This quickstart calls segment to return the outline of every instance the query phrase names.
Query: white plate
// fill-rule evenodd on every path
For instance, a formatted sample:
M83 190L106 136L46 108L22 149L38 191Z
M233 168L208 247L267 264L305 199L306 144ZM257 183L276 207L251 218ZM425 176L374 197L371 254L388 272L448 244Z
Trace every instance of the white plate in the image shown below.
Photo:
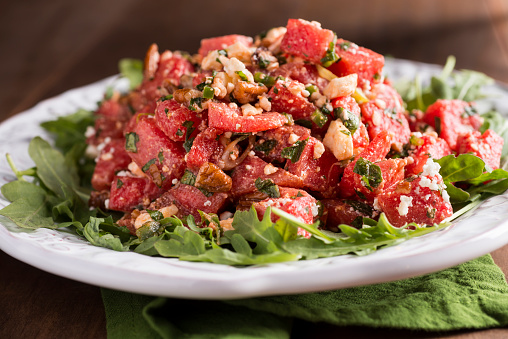
M93 246L70 232L45 229L30 231L20 229L4 217L0 217L0 249L19 260L46 271L83 282L115 289L152 295L186 298L215 299L227 299L320 291L396 280L429 273L453 266L490 252L508 243L508 194L494 197L482 204L473 214L463 218L448 228L384 249L363 257L347 256L243 268L215 264L186 262L175 259L150 257L130 252L118 252ZM0 155L11 153L18 168L25 169L34 166L27 154L28 142L37 134L49 140L49 136L37 125L41 122L74 112L78 108L93 109L107 86L115 82L113 77L96 83L70 91L41 103L31 109L12 118L0 125ZM418 71L424 79L440 70L435 66L399 60L387 60L387 72L392 78L413 77ZM497 85L488 90L499 96L493 100L501 111L508 113L508 91ZM5 160L0 160L0 185L15 179ZM3 197L0 201L0 208L9 203Z

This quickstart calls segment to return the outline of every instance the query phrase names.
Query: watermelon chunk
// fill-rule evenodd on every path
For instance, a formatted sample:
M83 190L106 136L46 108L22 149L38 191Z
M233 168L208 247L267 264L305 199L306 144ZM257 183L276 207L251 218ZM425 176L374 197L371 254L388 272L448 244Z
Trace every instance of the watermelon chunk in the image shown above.
M483 159L488 166L492 169L496 169L500 167L500 160L504 143L504 139L492 130L488 129L482 134L477 131L472 131L460 134L457 139L457 148L458 154L471 153Z
M219 160L223 153L224 147L219 141L219 137L223 132L217 129L209 127L197 135L187 156L187 166L191 169L197 171L204 163L209 162L219 165Z
M172 141L157 127L155 119L151 118L140 119L134 127L133 131L126 135L126 149L130 157L138 166L145 173L160 187L167 189L171 187L171 183L173 179L179 179L182 175L185 169L185 162L184 160L185 152L182 146Z
M125 139L114 139L105 145L98 158L91 181L93 188L98 191L105 190L109 190L112 181L116 173L121 170L127 169L127 167L131 161L131 159L125 150Z
M399 94L390 86L386 84L377 84L372 88L372 93L375 97L375 99L362 104L361 103L362 121L366 126L371 140L383 131L389 131L393 133L392 146L396 149L401 150L403 145L407 143L411 133L408 122L404 114L403 102Z
M158 187L147 177L115 176L112 182L109 201L109 209L119 211L128 212L135 208L143 209L149 205L151 201L162 193L162 190Z
M282 40L280 48L283 52L297 56L309 61L320 64L322 59L334 38L334 32L330 30L321 28L320 24L316 22L311 22L300 19L289 19L286 27L287 31Z
M358 84L362 87L369 82L375 83L380 81L384 65L384 58L381 54L376 53L371 50L357 45L349 41L342 39L337 39L335 51L340 60L328 67L330 71L340 77L356 73L358 76Z
M199 131L198 127L203 119L203 113L197 113L191 110L179 103L173 99L168 100L159 101L155 112L155 118L157 125L172 141L179 142L183 142L186 137L195 137ZM187 136L188 132L188 128L192 128L193 132Z
M237 107L232 107L225 103L210 102L208 105L208 120L209 126L220 130L233 132L246 133L258 132L276 128L282 126L288 122L287 118L283 115L275 112L270 112L252 116L243 116L241 110Z
M410 182L406 181L402 181L396 185L394 189L384 192L377 197L378 204L389 220L395 227L400 227L410 222L414 222L421 225L430 225L437 224L453 214L453 210L451 205L446 196L446 191L432 190L424 184L422 184L422 180L427 180L431 179L442 186L442 190L444 190L444 185L441 177L421 177L421 176Z
M441 138L445 140L453 151L457 151L457 137L461 134L476 130L481 126L481 119L479 115L475 114L471 104L461 100L448 100L440 99L428 107L426 112L423 118L424 122L433 127Z
M238 196L257 191L255 184L255 181L259 178L263 180L269 179L272 180L275 185L288 187L299 188L303 187L303 183L302 179L288 172L281 168L277 168L270 164L255 156L251 157L248 157L239 165L234 169L231 176L233 183L232 189L231 191L234 196Z
M431 134L417 135L419 134L413 134L410 139L411 150L409 152L410 157L412 158L411 163L409 160L405 170L406 172L406 177L419 174L423 171L423 167L427 162L429 158L438 159L444 156L451 154L452 152L445 140Z
M299 177L303 180L304 187L323 197L331 197L336 194L339 177L343 170L343 168L333 154L333 153L314 137L309 137L299 159L295 162L288 160L286 167L289 172ZM322 154L317 149L318 147L324 147Z
M181 218L185 218L189 215L193 215L196 221L202 220L198 211L200 210L206 213L213 213L218 214L225 206L228 200L228 193L217 193L207 196L197 188L192 186L179 183L163 194L150 205L148 209L154 209L158 210L163 207L175 204L178 209L177 217Z
M218 37L203 39L201 41L200 47L198 51L199 54L204 57L211 51L225 49L225 48L238 42L243 44L248 47L252 47L253 40L251 37L235 34L227 35Z
M267 96L271 102L271 107L272 111L291 114L295 120L302 119L310 120L311 114L318 108L310 102L307 98L302 96L301 91L305 89L303 84L294 80L288 80L286 81L278 80L267 94Z

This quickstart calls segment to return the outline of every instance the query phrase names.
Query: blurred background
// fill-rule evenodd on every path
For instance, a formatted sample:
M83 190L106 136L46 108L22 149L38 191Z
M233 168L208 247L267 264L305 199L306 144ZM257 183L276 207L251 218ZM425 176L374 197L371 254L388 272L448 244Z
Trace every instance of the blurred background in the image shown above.
M185 50L191 53L197 52L201 38L236 33L252 36L273 26L285 26L288 18L302 18L321 22L323 27L335 31L338 36L355 42L385 55L431 63L443 64L449 54L457 56L457 67L479 70L508 84L508 0L358 0L352 1L330 0L271 0L239 1L215 0L209 1L99 0L76 1L60 0L41 1L37 0L9 1L1 0L0 7L0 118L5 118L32 106L41 100L58 94L68 89L90 83L116 73L118 60L123 57L143 58L146 50L153 41L160 45L160 49Z

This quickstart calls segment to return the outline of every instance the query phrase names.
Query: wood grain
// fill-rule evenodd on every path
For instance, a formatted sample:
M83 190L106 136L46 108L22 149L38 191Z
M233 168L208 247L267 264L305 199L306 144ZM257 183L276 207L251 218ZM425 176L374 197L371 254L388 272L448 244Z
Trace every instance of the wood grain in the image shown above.
M97 0L77 1L55 0L49 1L26 0L0 2L0 121L45 99L71 88L84 85L116 73L118 60L123 57L142 58L149 43L156 42L163 48L196 51L201 38L234 33L253 35L273 26L283 26L290 17L316 20L345 38L384 54L423 62L443 64L449 54L456 55L458 67L479 70L508 84L508 3L504 0L358 0L354 1L304 0L260 0L249 2L219 0L203 2L185 1ZM24 264L0 251L0 338L106 338L105 319L99 288L53 275ZM508 338L508 329L433 333L353 327L341 328L325 324L297 322L293 338L333 338L337 337L376 338ZM491 254L504 273L508 275L508 245Z

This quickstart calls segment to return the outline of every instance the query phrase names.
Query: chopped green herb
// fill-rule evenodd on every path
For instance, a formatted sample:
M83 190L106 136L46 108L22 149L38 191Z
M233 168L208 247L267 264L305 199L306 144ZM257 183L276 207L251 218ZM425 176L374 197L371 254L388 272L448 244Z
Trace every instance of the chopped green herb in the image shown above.
M373 207L369 204L361 201L355 200L345 200L344 202L346 203L352 207L357 211L365 215L366 216L372 216L372 215L374 211Z
M352 134L354 134L358 128L360 124L360 120L358 116L349 110L345 109L341 107L339 107L333 110L336 117L340 118L344 125L351 133Z
M261 57L259 57L258 62L259 67L263 69L265 69L270 65L270 61L265 59Z
M179 129L177 129L176 134L178 136L183 136L183 132Z
M277 94L278 94L279 91L277 87L274 87L273 90L274 93Z
M313 94L314 92L318 92L320 90L316 87L318 86L312 85L308 85L310 86L305 87L305 91L306 89L309 93L309 96Z
M299 120L294 121L294 123L300 126L307 127L305 128L311 129L312 127L312 122L309 120L301 119L297 119Z
M270 140L266 140L262 143L260 143L255 145L254 150L267 154L269 153L274 149L278 142L277 141L273 139L268 139Z
M156 160L154 157L153 159L151 159L142 167L142 171L145 172L147 172L149 169L151 165L155 164Z
M192 148L193 142L195 138L189 138L191 139L187 139L184 143L183 146L184 148L187 153L190 152L191 148Z
M173 95L171 94L164 96L159 99L159 101L163 102L164 101L173 99Z
M340 59L338 55L336 54L335 49L337 38L336 34L335 33L333 40L329 43L329 47L326 52L325 56L321 59L321 63L324 67L328 67L339 60Z
M147 209L146 211L150 216L153 221L159 221L163 219L164 219L164 217L162 213L160 211L156 210L149 210Z
M196 105L200 108L202 108L202 103L203 97L195 97L197 98L192 98L190 101L189 107L187 107L191 110L196 111L196 109L194 105Z
M248 81L248 77L246 75L243 71L236 71L235 73L239 75L240 79L244 81Z
M255 186L257 190L268 195L271 198L279 198L280 194L278 186L274 184L273 180L269 179L263 180L261 178L257 178L255 182Z
M304 140L300 140L296 141L294 145L284 148L281 152L281 156L284 158L289 159L292 163L296 163L299 160L302 153L309 139L308 138Z
M117 189L119 189L123 186L123 182L119 179L117 179L116 186Z
M258 83L260 83L266 86L267 87L272 87L275 83L275 78L272 76L267 75L261 72L256 72L254 75L254 81Z
M186 169L183 175L180 180L181 183L184 184L188 185L193 186L195 185L196 177L190 170Z
M287 119L287 123L284 125L293 125L295 123L292 115L284 112L280 114L284 115Z
M203 98L208 99L213 99L214 97L214 90L213 88L209 86L205 86L203 90Z
M373 191L373 187L375 188L379 186L383 180L381 169L379 166L361 157L357 161L354 167L353 172L360 175L362 181L364 185L368 190Z
M323 114L319 109L317 109L312 113L311 118L311 120L320 128L324 126L328 120L328 117Z
M162 164L164 161L164 157L163 150L161 150L158 154L158 159L160 164Z
M137 153L138 151L137 146L137 142L139 142L139 137L135 132L131 132L126 134L126 142L125 147L126 151L134 153Z

